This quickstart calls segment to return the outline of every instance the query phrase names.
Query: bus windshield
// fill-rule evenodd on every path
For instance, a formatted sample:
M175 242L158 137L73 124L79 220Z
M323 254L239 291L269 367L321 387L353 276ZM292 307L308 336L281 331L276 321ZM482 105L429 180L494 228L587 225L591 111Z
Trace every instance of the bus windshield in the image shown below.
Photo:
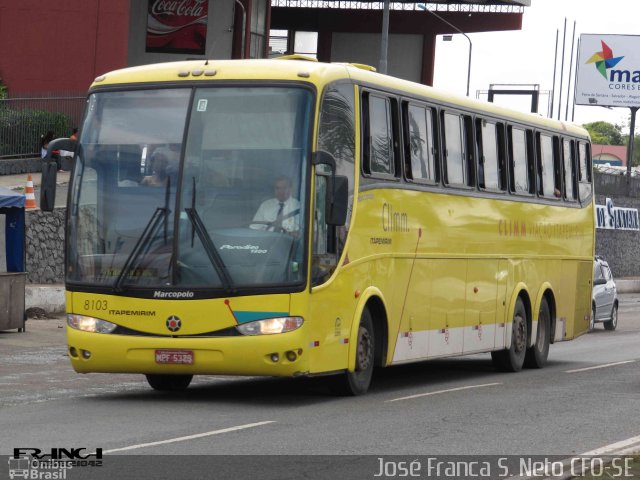
M305 216L313 94L309 89L291 86L243 86L239 87L177 88L95 92L89 96L70 198L67 261L67 279L70 283L108 287L118 290L129 288L207 288L231 292L237 289L300 285L305 279L304 245L307 232Z

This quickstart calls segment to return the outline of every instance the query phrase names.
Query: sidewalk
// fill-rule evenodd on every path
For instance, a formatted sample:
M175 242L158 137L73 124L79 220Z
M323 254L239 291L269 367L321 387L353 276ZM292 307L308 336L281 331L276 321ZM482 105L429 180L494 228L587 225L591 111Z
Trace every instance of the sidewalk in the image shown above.
M27 283L25 287L25 309L36 308L44 310L48 314L57 314L65 312L65 305L64 284L31 284ZM0 175L0 186L20 192L24 192L28 179L28 175L31 175L34 186L38 193L41 182L41 172L30 173L32 174L25 173L6 175ZM70 172L58 172L57 177L57 185L67 185L69 182ZM66 188L60 190L60 201L64 202L66 199ZM39 194L36 192L36 200L39 204Z
M0 186L14 190L23 190L26 186L28 175L28 173L19 173L21 174L4 175L0 175ZM57 184L60 185L69 183L70 172L66 171L64 172L58 172L57 177ZM34 187L39 187L41 183L41 172L30 173L32 177Z

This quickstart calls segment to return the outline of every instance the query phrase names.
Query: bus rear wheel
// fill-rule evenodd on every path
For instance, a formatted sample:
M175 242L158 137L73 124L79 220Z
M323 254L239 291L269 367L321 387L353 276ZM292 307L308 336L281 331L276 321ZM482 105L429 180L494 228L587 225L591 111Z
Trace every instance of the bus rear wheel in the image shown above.
M528 334L526 309L521 298L518 298L515 306L512 327L511 344L509 348L491 353L492 361L498 370L508 372L516 372L521 370L524 363L526 353Z
M163 391L182 391L186 389L192 381L193 375L175 375L153 374L145 374L147 381L154 390Z
M366 309L363 312L358 330L358 334L356 346L356 355L355 370L339 375L332 379L332 390L341 395L352 396L361 395L367 392L373 375L375 342L373 322L370 312Z
M536 340L533 346L527 350L525 360L525 366L529 368L543 368L547 361L550 343L550 333L551 315L549 306L546 299L543 299L540 306L540 310L538 320Z

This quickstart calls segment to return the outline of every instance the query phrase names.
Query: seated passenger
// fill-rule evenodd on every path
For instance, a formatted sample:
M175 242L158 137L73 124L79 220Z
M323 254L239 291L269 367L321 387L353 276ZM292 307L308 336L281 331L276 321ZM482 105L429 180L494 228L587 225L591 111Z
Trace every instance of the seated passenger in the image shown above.
M152 175L150 175L143 177L140 183L141 185L156 186L166 186L169 177L168 167L177 163L177 156L175 152L165 147L160 147L156 149L151 157L151 161Z
M274 181L274 198L269 199L262 202L253 218L253 222L259 222L250 224L250 228L273 231L284 232L296 232L300 230L300 202L291 196L291 191L292 183L289 177L281 176Z

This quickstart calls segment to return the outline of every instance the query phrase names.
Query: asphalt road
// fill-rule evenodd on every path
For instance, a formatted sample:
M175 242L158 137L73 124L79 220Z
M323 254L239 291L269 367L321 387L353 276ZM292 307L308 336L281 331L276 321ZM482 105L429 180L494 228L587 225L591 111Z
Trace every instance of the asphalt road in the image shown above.
M320 381L257 378L197 377L187 392L176 394L152 392L141 375L75 374L65 356L64 319L28 321L26 333L0 332L0 455L10 455L15 447L80 445L89 448L102 448L105 453L148 455L288 455L353 454L388 455L512 455L533 454L570 456L604 447L640 435L640 381L637 370L640 363L640 294L622 294L618 330L609 333L599 325L595 331L576 340L552 345L548 367L541 370L525 370L514 374L496 373L487 354L388 368L376 373L371 391L363 397L345 398L333 396Z

